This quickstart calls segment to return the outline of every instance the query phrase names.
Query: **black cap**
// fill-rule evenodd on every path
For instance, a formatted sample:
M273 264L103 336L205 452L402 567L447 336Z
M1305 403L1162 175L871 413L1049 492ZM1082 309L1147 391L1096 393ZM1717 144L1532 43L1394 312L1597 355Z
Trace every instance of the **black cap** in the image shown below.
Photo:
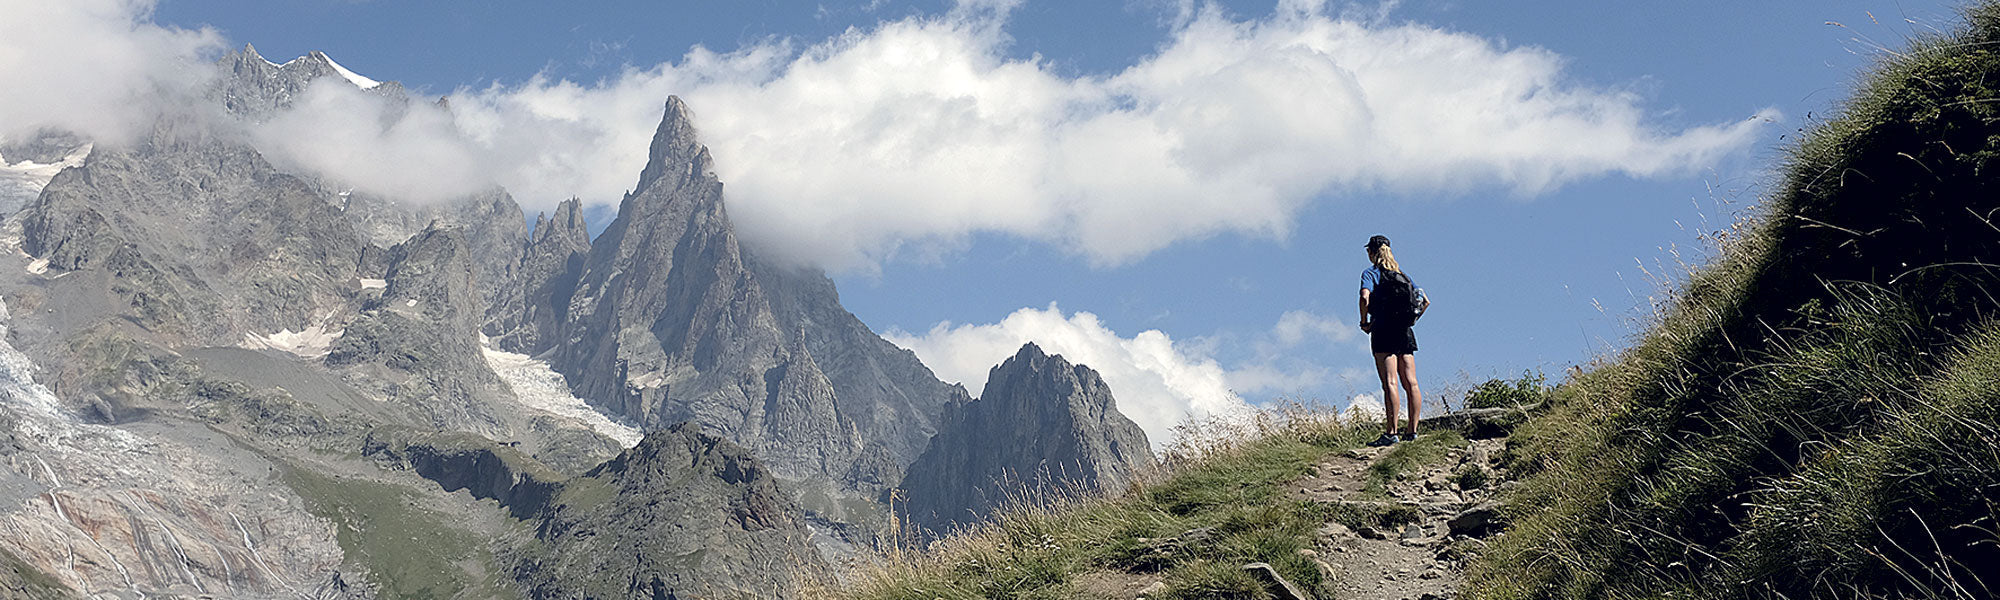
M1378 247L1389 246L1391 245L1389 240L1386 236L1380 235L1373 235L1368 241L1366 245L1367 248L1372 251Z

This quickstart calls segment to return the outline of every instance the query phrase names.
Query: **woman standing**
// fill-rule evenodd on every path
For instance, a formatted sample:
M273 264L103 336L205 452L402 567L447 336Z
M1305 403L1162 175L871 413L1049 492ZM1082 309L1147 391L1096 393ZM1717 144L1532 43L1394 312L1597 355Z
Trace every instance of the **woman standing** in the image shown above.
M1407 397L1408 428L1401 433L1401 440L1414 440L1423 403L1416 378L1414 355L1418 348L1412 326L1429 307L1430 301L1402 270L1392 254L1388 237L1376 235L1369 239L1366 247L1371 266L1362 272L1359 305L1361 315L1360 328L1369 335L1377 373L1382 385L1385 417L1385 434L1368 445L1385 447L1398 441L1397 431L1398 417L1396 388L1398 379Z

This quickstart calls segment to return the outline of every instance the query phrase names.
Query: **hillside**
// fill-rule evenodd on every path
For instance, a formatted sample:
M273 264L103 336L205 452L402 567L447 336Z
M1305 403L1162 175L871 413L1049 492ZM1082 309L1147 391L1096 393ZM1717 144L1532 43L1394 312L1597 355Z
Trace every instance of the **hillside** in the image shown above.
M1175 473L1126 494L1004 514L996 523L867 572L854 585L822 594L833 598L1283 598L1283 586L1253 579L1242 565L1264 561L1306 595L1319 598L1718 598L1993 597L2000 584L2000 326L2000 223L2000 2L1968 8L1962 28L1884 56L1834 118L1804 128L1763 204L1719 240L1713 262L1691 273L1647 332L1624 351L1550 389L1534 378L1481 385L1471 405L1535 406L1488 469L1455 432L1435 432L1384 455L1349 450L1366 432L1326 416L1291 416L1261 435L1169 463ZM1475 491L1498 490L1500 533L1490 537L1419 530L1445 539L1401 573L1372 570L1387 554L1365 552L1338 532L1427 522L1426 501L1392 494L1364 504L1370 491L1393 492L1398 478L1446 472L1462 517Z
M1744 597L1993 596L2000 562L2000 459L1991 452L2000 442L2000 323L1995 322L2000 231L1992 220L2000 200L2000 4L1988 2L1969 10L1964 28L1883 58L1836 117L1807 129L1756 220L1725 240L1716 263L1692 275L1651 331L1627 351L1558 389L1548 414L1526 425L1509 450L1508 464L1534 474L1509 506L1519 523L1480 564L1473 596L1503 598L1658 596Z

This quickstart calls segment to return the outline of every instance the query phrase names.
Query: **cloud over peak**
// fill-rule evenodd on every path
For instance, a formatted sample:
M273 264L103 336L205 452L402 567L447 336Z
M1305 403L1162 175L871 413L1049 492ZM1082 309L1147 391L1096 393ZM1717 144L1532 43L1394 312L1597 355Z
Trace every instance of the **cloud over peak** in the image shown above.
M1637 94L1578 82L1567 76L1563 56L1460 32L1332 11L1321 1L1285 1L1264 17L1240 18L1188 2L1155 52L1112 74L1069 74L1039 57L1014 57L1006 29L1017 0L962 1L944 14L904 17L821 40L767 39L724 52L697 47L677 59L586 84L546 76L454 89L448 112L417 101L407 113L383 109L381 99L336 86L317 86L261 127L259 145L283 163L388 195L423 200L505 185L531 212L575 195L593 204L615 203L634 182L667 95L686 98L727 190L731 213L745 237L774 256L835 270L862 270L957 249L975 234L993 233L1060 246L1097 265L1121 265L1174 243L1224 234L1285 237L1303 206L1369 194L1453 194L1489 187L1531 197L1582 179L1611 176L1650 177L1692 172L1746 147L1773 110L1739 121L1672 130L1655 123ZM216 34L150 25L146 0L83 0L7 10L41 17L0 23L0 80L48 83L0 89L0 122L50 124L104 138L139 130L147 117L131 100L158 88L191 86L209 73L199 58L219 43ZM87 59L26 60L47 46L73 46L86 39Z
M1038 57L1011 58L1005 20L1013 2L990 2L933 17L909 17L801 47L782 39L720 55L700 48L682 59L580 92L585 95L668 88L689 100L745 235L787 257L834 269L872 268L883 261L950 250L975 233L993 232L1060 245L1099 265L1122 264L1179 241L1229 233L1282 238L1306 203L1355 193L1452 194L1487 185L1530 197L1591 176L1668 176L1705 167L1746 146L1772 111L1739 121L1669 132L1647 121L1641 98L1626 91L1586 86L1564 76L1564 58L1536 47L1515 48L1478 36L1418 25L1331 16L1320 3L1292 1L1262 19L1235 19L1213 8L1198 10L1170 31L1157 52L1112 75L1067 75ZM492 99L542 92L530 86L492 89Z

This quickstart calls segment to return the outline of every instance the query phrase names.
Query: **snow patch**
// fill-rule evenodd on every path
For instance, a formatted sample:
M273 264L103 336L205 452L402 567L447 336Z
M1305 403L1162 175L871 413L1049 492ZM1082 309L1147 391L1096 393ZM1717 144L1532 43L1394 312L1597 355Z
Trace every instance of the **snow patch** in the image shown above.
M371 89L382 84L377 81L358 74L345 68L336 62L323 52L315 51L312 54L322 60L334 69L337 73L350 82L363 89Z
M489 366L512 390L517 398L524 406L572 421L618 442L622 447L629 448L636 445L643 436L637 428L613 419L573 395L562 376L551 369L547 363L526 355L482 347L482 353Z
M50 389L35 381L34 376L41 369L30 358L6 341L11 315L4 301L0 299L0 403L27 417L16 423L17 433L27 439L55 444L74 443L96 446L100 451L147 451L149 446L133 433L113 427L78 422L63 406L62 402ZM59 489L63 483L50 471L49 476L53 485Z
M84 144L71 152L63 158L53 163L37 163L30 160L23 160L10 164L5 162L5 156L0 156L0 211L12 212L34 200L55 175L65 169L81 165L93 149L92 144Z
M32 274L40 275L47 273L49 261L46 259L36 259L25 266L25 271Z
M656 372L648 372L629 379L627 386L632 389L654 389L665 385L665 377Z
M305 358L318 358L326 356L329 352L331 345L343 335L344 330L330 329L326 323L316 323L297 332L286 329L267 335L246 334L244 342L239 346L251 349L263 349L283 351Z
M385 279L381 279L359 278L359 286L363 289L385 289L387 284Z

